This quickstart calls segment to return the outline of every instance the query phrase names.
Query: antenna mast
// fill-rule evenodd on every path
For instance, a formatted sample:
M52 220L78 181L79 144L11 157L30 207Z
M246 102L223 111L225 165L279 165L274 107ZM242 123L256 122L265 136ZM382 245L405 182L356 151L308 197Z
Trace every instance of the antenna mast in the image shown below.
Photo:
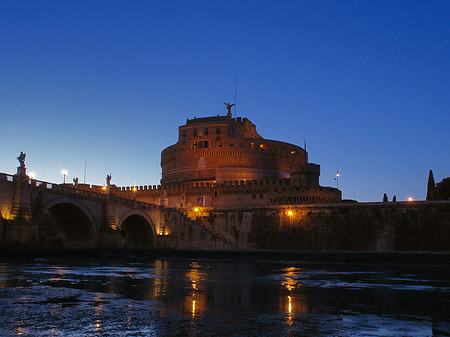
M237 75L235 75L235 110L234 108L235 112L235 117L237 117Z

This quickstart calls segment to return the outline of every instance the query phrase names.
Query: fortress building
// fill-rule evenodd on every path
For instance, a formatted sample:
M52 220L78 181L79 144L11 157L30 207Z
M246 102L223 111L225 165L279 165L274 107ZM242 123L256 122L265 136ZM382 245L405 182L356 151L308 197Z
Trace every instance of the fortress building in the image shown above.
M156 204L184 209L203 207L210 208L233 207L262 207L272 205L318 204L341 202L341 193L338 189L319 186L320 165L308 163L308 155L305 149L295 145L279 141L265 139L259 135L254 124L246 118L233 118L229 111L227 115L201 118L188 119L185 125L180 126L177 143L163 150L161 156L162 177L160 186L121 187L115 193L123 197Z

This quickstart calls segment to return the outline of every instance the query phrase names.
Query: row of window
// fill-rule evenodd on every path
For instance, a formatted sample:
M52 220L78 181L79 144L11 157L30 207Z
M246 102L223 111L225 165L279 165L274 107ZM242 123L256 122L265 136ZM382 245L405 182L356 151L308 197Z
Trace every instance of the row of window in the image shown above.
M202 136L204 133L204 135L208 135L209 134L209 130L208 128L204 128L204 131L195 129L193 131L193 136L197 136L198 135ZM217 127L216 130L216 134L220 134L221 132L221 131L220 127ZM183 130L182 137L186 137L187 135L186 130Z

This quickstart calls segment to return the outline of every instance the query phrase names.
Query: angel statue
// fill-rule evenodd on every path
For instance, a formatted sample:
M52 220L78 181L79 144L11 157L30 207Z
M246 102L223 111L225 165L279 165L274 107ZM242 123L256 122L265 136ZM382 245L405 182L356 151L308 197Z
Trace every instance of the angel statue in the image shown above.
M21 151L19 157L17 157L18 162L19 161L21 169L22 168L26 167L25 166L25 162L26 154Z
M110 183L112 178L112 174L108 174L110 175L107 175L106 180L107 186L110 186Z
M235 107L235 104L231 104L228 102L224 102L225 106L226 104L226 108L229 114L230 112L231 114L231 109L234 105Z

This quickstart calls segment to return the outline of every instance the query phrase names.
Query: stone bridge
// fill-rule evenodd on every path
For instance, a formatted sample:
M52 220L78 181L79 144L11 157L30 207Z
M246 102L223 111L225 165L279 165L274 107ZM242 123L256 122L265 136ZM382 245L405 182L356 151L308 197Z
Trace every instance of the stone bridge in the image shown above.
M158 247L158 234L164 234L164 219L165 211L158 206L117 197L109 193L107 189L102 193L79 189L69 185L59 185L31 179L25 174L10 175L2 173L0 177L0 242L2 246L44 248L90 249L97 248L149 248Z
M0 173L0 248L50 249L130 249L174 248L193 249L229 249L238 247L227 237L213 233L206 222L201 219L193 219L176 208L169 208L125 198L117 197L109 187L98 188L82 186L78 188L71 184L57 184L31 179L23 168L18 168L18 173L14 175Z

